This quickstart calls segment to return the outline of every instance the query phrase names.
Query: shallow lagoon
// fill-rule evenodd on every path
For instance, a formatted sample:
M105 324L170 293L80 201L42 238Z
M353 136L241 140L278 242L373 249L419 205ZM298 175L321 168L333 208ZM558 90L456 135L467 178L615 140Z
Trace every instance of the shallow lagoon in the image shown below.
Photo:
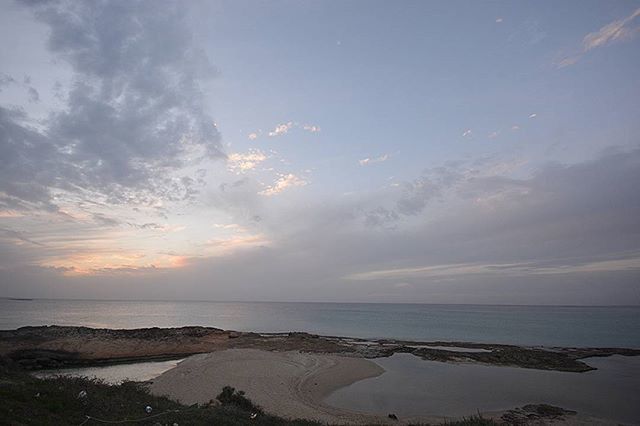
M160 361L120 364L103 366L49 370L41 371L34 373L34 376L41 378L48 378L58 376L95 378L103 381L109 384L119 384L125 381L145 381L150 380L158 376L164 372L176 366L181 360L171 360L167 361Z
M331 394L325 401L330 406L378 414L394 413L400 416L434 415L443 417L469 415L474 413L514 408L530 403L546 403L577 411L583 414L636 424L640 418L640 357L615 356L604 358L590 358L585 361L599 370L582 373L571 373L462 363L456 364L422 360L410 354L396 354L389 358L373 360L387 370L381 376L360 381Z

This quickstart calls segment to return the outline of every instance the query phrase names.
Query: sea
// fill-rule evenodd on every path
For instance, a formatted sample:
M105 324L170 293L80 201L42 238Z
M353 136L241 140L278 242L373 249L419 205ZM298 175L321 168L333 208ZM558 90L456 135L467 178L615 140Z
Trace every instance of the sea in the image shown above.
M511 344L533 346L594 347L615 347L640 348L640 306L533 306L338 303L240 302L182 301L116 301L32 299L26 300L0 299L0 329L14 329L25 326L54 325L69 325L99 328L121 328L205 326L237 331L278 332L300 331L324 335L366 338L384 338L429 341L452 341Z

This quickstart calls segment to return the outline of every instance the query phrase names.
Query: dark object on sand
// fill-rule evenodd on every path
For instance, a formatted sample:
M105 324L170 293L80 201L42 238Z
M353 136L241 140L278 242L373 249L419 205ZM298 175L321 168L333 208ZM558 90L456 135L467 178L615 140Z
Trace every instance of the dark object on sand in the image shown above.
M393 420L398 420L398 418L395 414L391 413L389 415L388 413L388 418L389 418Z

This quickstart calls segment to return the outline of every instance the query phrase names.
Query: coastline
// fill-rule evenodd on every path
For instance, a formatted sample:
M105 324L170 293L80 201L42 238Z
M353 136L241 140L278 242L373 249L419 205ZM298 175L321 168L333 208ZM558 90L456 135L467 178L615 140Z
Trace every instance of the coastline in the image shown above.
M255 333L228 331L204 327L160 328L125 330L96 329L77 327L43 326L0 331L0 356L26 370L39 370L49 368L97 366L164 359L187 358L175 367L148 382L146 387L154 396L165 396L186 405L210 403L226 385L246 392L248 397L268 413L290 419L303 419L332 424L373 424L398 423L384 415L338 408L325 403L325 398L333 392L365 379L376 378L386 370L371 359L385 359L397 354L412 354L419 360L452 364L504 366L562 372L572 374L596 370L580 360L587 357L605 357L611 355L638 356L640 350L621 348L539 348L460 342L418 342L384 339L375 340L315 335L304 333ZM536 419L536 424L616 424L616 422L587 416L553 407L550 414L544 404L530 404L526 406L479 414L499 423L509 419ZM399 424L418 423L437 424L454 420L459 417L418 417L401 418Z
M229 349L261 349L267 351L297 351L311 353L320 353L371 359L388 357L396 353L410 353L424 360L447 362L459 362L572 372L585 372L595 369L580 360L591 357L604 357L612 355L640 356L640 349L626 348L573 348L557 347L549 348L467 342L413 341L386 339L367 339L318 335L300 332L278 333L263 333L239 332L208 327L153 328L135 329L101 329L67 326L39 326L0 331L0 356L8 357L26 369L40 369L100 365L128 362L175 359L197 354L213 352Z

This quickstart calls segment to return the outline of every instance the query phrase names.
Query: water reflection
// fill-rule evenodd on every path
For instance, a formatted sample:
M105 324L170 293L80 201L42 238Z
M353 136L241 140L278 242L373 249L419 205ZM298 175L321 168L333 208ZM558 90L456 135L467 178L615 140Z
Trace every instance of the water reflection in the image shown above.
M326 401L329 405L366 412L385 414L391 412L404 416L432 415L443 416L454 416L469 415L479 411L489 411L513 408L529 403L547 403L578 411L583 414L625 422L636 423L640 417L640 357L625 357L619 356L586 359L587 363L599 369L585 373L573 373L478 365L474 364L453 364L422 360L409 354L396 354L389 358L375 360L387 371L380 376L355 383L330 395Z

